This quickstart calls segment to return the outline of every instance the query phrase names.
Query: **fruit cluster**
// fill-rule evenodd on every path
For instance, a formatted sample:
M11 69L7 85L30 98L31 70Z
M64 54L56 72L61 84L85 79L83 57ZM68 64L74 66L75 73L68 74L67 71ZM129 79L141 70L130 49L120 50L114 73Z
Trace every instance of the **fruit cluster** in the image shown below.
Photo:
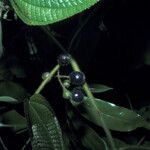
M76 87L71 91L71 99L76 102L81 102L84 98L84 94L83 94L81 86L85 83L85 76L83 72L78 71L74 71L70 73L69 76L69 80L65 80L63 83L63 84L67 89L70 85L70 84ZM57 60L59 65L62 66L68 66L66 65L70 64L71 56L68 54L61 54L58 58Z

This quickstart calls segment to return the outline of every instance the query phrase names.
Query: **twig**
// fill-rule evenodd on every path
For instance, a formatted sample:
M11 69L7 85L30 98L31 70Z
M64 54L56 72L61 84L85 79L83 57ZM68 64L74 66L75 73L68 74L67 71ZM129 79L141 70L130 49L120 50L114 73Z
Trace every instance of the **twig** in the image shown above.
M146 136L143 136L136 145L138 146L139 145L144 141L145 137Z
M73 45L80 32L81 32L84 27L88 22L93 15L96 11L97 9L96 10L97 6L89 15L83 22L81 25L80 27L79 25L79 27L76 31L72 38L68 47L68 52L70 52Z
M64 75L60 75L60 73L58 77L58 73L57 75L55 76L60 78L63 79L69 79L69 76Z
M39 27L54 41L54 43L65 53L67 53L67 51L57 39L52 35L50 30L46 29L46 27Z
M23 144L23 148L22 146L21 150L25 150L25 149L30 142L30 137L26 142L24 146Z
M130 98L128 94L126 94L126 97L127 99L131 110L134 111L133 106L131 102Z
M60 74L58 69L57 74L57 78L62 88L65 88L60 78Z
M95 103L94 99L95 99L89 88L87 83L86 82L83 86L83 88L85 92L88 97L89 99L90 97L91 103L97 112L100 117L97 117L98 121L97 119L97 122L101 122L101 124L100 124L103 128L105 132L109 142L110 142L110 143L112 150L116 150L116 149L111 133L109 129L108 129L106 124L101 114L103 113L99 111L101 110L98 109L96 104ZM77 63L74 59L71 59L71 64L74 71L81 71Z
M5 145L1 137L0 138L0 142L4 150L8 150L8 149Z
M58 70L59 70L60 66L58 65L56 65L50 72L47 78L44 80L43 81L40 85L35 92L35 94L39 94L41 91L45 86L48 82L50 82L53 77Z

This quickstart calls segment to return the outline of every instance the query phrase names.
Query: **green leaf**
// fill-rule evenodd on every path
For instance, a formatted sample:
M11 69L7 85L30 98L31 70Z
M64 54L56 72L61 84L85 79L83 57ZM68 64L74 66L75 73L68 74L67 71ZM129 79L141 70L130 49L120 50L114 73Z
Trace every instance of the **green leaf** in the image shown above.
M104 150L108 150L108 148L106 142L101 138L100 137L93 129L87 126L84 126L85 132L85 134L82 140L82 143L87 149L92 150L100 150L98 149Z
M32 134L32 144L33 150L39 150L43 149L48 150L63 150L63 142L61 130L57 119L51 107L47 101L42 95L36 94L30 98L29 103L27 103L28 107L27 114L28 112L27 116L30 126L29 124L29 128L31 128Z
M14 104L18 104L18 100L14 99L14 98L7 96L0 96L0 104L2 102L3 103Z
M10 0L11 3L17 14L26 24L33 25L44 25L54 23L72 16L88 8L100 0Z
M143 117L136 113L130 110L123 107L116 106L115 104L111 103L98 99L94 99L96 105L100 112L101 117L102 117L106 124L108 129L111 129L117 131L123 131L125 132L134 130L139 127L144 127L148 129L150 129L150 124L147 123ZM86 98L82 103L77 106L77 107L80 112L84 117L98 125L102 123L98 121L101 120L96 118L99 117L100 117L99 114L96 109L92 104L90 99L88 98Z
M80 140L82 144L86 149L91 150L108 150L108 147L106 143L98 134L98 133L95 132L88 124L84 123L85 122L78 117L80 116L77 116L73 110L68 110L68 112L67 113L70 119L68 120L72 120L73 127L75 128L75 132L79 134L77 135L80 135L79 142Z
M7 112L2 115L2 118L1 127L10 127L12 131L16 133L16 132L20 132L22 130L27 129L27 124L26 119L14 110Z
M107 86L102 84L91 84L90 86L89 84L90 90L92 93L99 93L106 92L110 90L113 90L113 88Z
M27 94L24 88L18 84L10 81L2 81L0 84L0 96L7 96L17 99L19 101L23 101L24 99L25 97L26 99Z

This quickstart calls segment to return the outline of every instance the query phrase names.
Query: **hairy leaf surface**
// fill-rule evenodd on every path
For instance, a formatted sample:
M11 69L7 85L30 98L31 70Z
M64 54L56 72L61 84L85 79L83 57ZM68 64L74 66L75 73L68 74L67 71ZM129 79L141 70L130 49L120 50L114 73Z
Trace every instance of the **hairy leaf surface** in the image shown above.
M17 14L26 24L33 25L44 25L53 23L64 19L72 16L88 8L100 0L10 0L11 3Z
M29 126L31 130L32 134L32 144L33 150L42 150L40 149L49 150L63 150L63 142L61 130L57 119L51 107L47 101L44 97L38 94L34 94L30 99L28 105L28 113L27 117L29 122Z

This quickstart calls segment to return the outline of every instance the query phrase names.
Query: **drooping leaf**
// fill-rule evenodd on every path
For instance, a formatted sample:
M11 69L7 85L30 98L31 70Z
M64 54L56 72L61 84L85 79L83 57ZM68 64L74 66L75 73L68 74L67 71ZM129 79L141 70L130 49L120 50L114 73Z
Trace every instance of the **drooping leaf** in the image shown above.
M58 121L51 107L47 101L44 97L38 94L35 94L30 98L29 103L27 101L27 116L29 123L29 128L31 129L32 133L32 138L31 136L33 150L39 150L43 149L48 150L63 150L63 141L62 136L61 129L59 125Z
M26 23L30 25L44 25L53 23L64 19L74 15L88 8L100 0L10 0L11 3L16 12L21 19Z
M108 150L107 144L106 143L93 129L87 126L84 126L85 130L85 134L82 140L83 145L88 149L91 150L100 150L98 149L104 150Z
M136 113L130 110L123 107L116 106L115 104L111 103L98 99L94 99L96 105L100 113L100 114L98 113L96 108L92 105L91 100L88 98L86 98L82 103L77 106L77 107L80 112L84 117L98 125L102 124L101 123L99 118L98 120L98 117L102 117L108 129L111 129L117 131L123 131L125 132L134 130L139 127L144 127L148 129L150 129L150 124L147 123L143 117Z
M0 96L0 104L2 102L3 103L14 104L18 104L18 100L8 96Z
M14 128L13 125L11 125L5 124L0 122L0 129L8 128L12 128L10 129Z
M26 99L27 94L26 90L20 85L16 83L9 81L3 81L1 82L0 83L0 96L7 96L17 99L19 101L23 101L24 99L25 97Z
M69 110L68 113L67 113L70 119L71 121L72 119L72 123L76 133L79 133L77 134L81 136L80 137L79 142L80 140L82 144L86 149L91 150L108 150L108 148L107 144L91 127L85 123L84 122L84 121L79 118L75 114L72 110Z
M2 115L2 118L1 127L10 127L11 130L16 133L21 131L22 130L27 129L27 124L26 119L14 110L7 112Z
M92 93L99 93L106 92L110 90L113 90L113 88L107 86L102 84L91 84L90 86L89 84L90 90Z

